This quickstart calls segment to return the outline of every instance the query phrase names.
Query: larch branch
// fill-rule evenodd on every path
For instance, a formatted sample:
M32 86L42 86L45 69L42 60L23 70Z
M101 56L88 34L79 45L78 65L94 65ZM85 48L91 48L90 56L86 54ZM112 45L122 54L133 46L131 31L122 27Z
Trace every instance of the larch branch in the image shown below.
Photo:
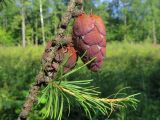
M51 63L55 55L55 51L63 44L60 43L65 41L61 41L64 37L64 32L66 29L72 17L73 17L83 12L80 10L76 12L76 7L80 5L81 7L82 5L82 0L70 0L68 4L67 10L66 11L62 17L60 22L59 27L57 31L58 31L55 38L54 39L54 43L56 44L51 50L48 57L47 61L46 61L42 59L42 68L39 73L36 77L35 84L34 82L29 92L29 94L25 101L24 106L23 104L22 110L19 116L18 120L26 120L28 115L32 108L33 104L37 101L37 97L38 93L39 90L42 85L47 83L51 80L55 78L50 76L52 75L45 73L45 69L47 65L51 65Z

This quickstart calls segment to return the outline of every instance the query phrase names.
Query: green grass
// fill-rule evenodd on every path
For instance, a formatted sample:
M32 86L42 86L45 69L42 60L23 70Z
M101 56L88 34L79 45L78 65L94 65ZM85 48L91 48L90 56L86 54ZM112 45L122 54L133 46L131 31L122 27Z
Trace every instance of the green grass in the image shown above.
M140 92L141 94L138 98L140 102L136 111L130 108L122 110L117 109L110 117L110 119L115 119L115 120L124 118L127 120L153 120L160 120L159 108L160 104L159 99L160 89L160 47L145 43L138 44L120 43L109 43L107 46L107 56L104 63L102 70L97 73L91 72L84 67L81 71L75 73L68 78L71 80L94 79L94 80L91 84L98 87L101 92L101 97L107 97L112 94L125 87L129 86L131 89L127 89L123 92L130 94ZM42 47L29 47L24 49L20 47L0 47L0 115L0 119L5 120L16 119L26 96L29 88L40 68L40 61L44 48ZM71 108L69 120L73 120L77 118L81 119L85 119L85 115L76 103L70 107ZM36 110L31 114L29 119L33 120L40 119ZM98 113L93 118L102 120L105 118ZM64 110L64 118L66 118L68 112ZM80 65L83 63L79 60L78 65Z

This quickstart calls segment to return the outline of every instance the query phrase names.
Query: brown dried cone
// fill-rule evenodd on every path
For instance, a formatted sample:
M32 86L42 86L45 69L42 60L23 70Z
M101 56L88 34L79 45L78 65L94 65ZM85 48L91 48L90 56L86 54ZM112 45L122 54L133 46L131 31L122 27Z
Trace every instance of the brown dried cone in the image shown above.
M47 74L49 72L53 74L53 77L59 69L60 68L60 64L65 60L66 60L66 62L63 67L64 69L64 71L62 72L66 73L70 71L76 64L77 58L76 50L75 50L71 41L71 38L69 37L65 37L65 38L67 41L69 43L61 47L59 47L55 54L55 56L53 60L52 59L52 64L45 69ZM55 46L54 42L53 41L49 41L47 44L46 49L45 47L45 52L44 52L42 57L43 57L44 60L47 60L48 54L51 48Z
M82 14L76 18L75 21L73 29L73 38L74 44L79 56L82 56L82 60L85 64L86 63L91 60L95 58L96 59L89 64L86 66L92 71L98 71L102 66L103 61L106 53L106 31L105 26L101 17L94 15L90 15Z

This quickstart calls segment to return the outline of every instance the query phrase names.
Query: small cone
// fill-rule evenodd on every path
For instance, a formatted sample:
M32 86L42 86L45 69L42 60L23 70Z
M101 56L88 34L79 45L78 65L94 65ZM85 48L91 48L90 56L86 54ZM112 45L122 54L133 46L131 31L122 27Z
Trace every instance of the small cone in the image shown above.
M67 73L68 72L76 65L77 57L76 51L73 46L72 43L69 43L68 45L61 47L57 50L54 58L52 61L52 65L47 67L48 72L55 73L59 70L60 65L63 61L64 60L66 59L66 62L63 67L64 69L64 73ZM45 52L44 52L42 57L43 57L44 60L47 60L48 54L50 50L51 47L54 47L54 45L52 41L49 41L47 44L46 49L45 47Z

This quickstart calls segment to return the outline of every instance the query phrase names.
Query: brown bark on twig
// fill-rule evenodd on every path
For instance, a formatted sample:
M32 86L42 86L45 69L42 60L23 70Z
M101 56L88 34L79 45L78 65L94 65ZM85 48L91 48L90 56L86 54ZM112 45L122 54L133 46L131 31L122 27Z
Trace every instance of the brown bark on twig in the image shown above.
M59 27L57 31L57 34L53 41L56 45L50 49L49 53L49 57L48 55L47 60L42 59L42 68L39 73L36 77L36 81L35 82L32 86L29 92L29 94L22 108L22 110L19 116L18 120L26 120L28 115L31 110L34 103L37 99L38 92L42 84L47 84L50 80L54 79L55 75L48 73L46 75L46 69L49 64L50 66L55 55L56 50L61 46L64 41L60 41L64 38L64 31L66 30L67 26L70 21L72 17L77 16L77 15L82 13L82 11L77 9L79 5L82 6L82 0L70 0L70 3L69 1L67 9L66 11L62 17L61 21L59 25Z

